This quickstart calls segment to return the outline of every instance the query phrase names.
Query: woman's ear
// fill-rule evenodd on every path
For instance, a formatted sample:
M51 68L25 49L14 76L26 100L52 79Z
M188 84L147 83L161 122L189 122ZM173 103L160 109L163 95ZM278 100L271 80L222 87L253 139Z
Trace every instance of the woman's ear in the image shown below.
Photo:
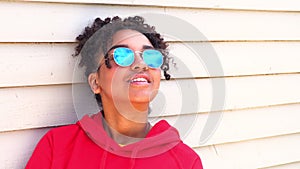
M95 95L96 94L100 94L101 90L101 88L99 84L98 79L97 73L91 73L88 77L88 81L91 88Z

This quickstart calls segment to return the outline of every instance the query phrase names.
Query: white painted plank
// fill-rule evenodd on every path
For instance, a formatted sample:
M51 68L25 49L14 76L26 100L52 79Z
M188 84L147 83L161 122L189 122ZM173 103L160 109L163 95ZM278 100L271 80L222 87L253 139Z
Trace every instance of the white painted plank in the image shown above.
M275 166L260 168L261 169L299 169L300 167L300 161L296 161L298 162L295 162L284 164L279 165Z
M185 43L183 44L177 43L170 45L170 56L175 57L174 61L176 64L177 70L171 65L171 74L175 77L192 77L202 77L225 76L231 76L263 74L283 73L294 72L300 72L300 59L299 55L300 51L300 43L286 42L280 42L276 43L272 42L253 42L249 43L245 42L240 43L230 42L222 43ZM214 73L214 69L223 69L223 71ZM188 70L186 72L184 68ZM217 59L217 63L215 59Z
M109 16L118 15L125 16L130 15L145 14L145 11L155 13L160 15L146 18L150 23L156 23L155 26L171 40L191 40L195 41L200 40L266 40L300 40L299 24L300 20L300 13L280 12L264 12L242 11L212 10L206 10L179 8L154 8L135 6L88 5L78 4L73 4L37 3L1 2L0 19L4 25L11 25L9 26L0 28L0 42L74 42L75 37L82 31L85 26L98 16ZM198 31L202 33L207 38L195 36L198 32L190 31L187 29L193 27L190 25L194 25ZM165 14L170 15L175 17L174 22L170 22L165 18ZM182 25L183 20L188 23ZM162 19L157 20L157 16ZM158 20L161 24L157 25ZM174 35L170 36L171 31ZM170 26L174 23L176 26Z
M164 107L158 106L154 106L154 112L159 112L161 116L195 112L207 112L212 111L244 108L248 108L260 106L264 106L289 103L295 103L300 101L300 89L298 84L300 83L300 75L298 74L290 75L264 76L255 77L227 78L223 79L221 78L190 80L176 80L171 82L165 81L161 84L160 94L154 101L153 105L160 105L164 102ZM223 108L219 108L223 104L222 95L225 94L225 104ZM225 82L225 86L221 86L224 79Z
M74 52L74 45L64 44L0 44L0 55L1 59L0 64L0 74L1 78L0 83L0 87L16 86L37 85L62 84L69 83L73 82L72 81L72 76L74 68L74 63L76 60L71 56Z
M257 108L242 110L227 111L223 113L219 112L220 120L217 124L211 119L208 120L208 117L214 115L211 113L205 113L189 115L173 116L169 117L151 118L151 122L154 123L161 119L166 119L168 122L179 130L182 139L189 145L195 147L229 143L230 142L239 142L243 141L269 137L296 133L300 133L300 125L299 121L300 117L299 111L300 109L300 104L291 104L289 105L273 106L261 108ZM204 138L204 133L211 133L205 137ZM204 129L204 126L212 128ZM216 131L212 131L213 127L215 127Z
M62 86L55 86L37 87L15 88L8 88L0 90L0 98L1 116L0 131L16 130L20 129L60 125L77 122L77 119L72 103L71 87L66 85Z
M176 64L176 68L170 63L170 72L173 78L209 77L220 76L234 76L247 75L266 74L283 73L300 72L299 62L300 58L298 55L300 52L300 43L296 42L287 42L269 43L265 42L255 43L241 43L231 42L229 43L170 43L170 56L173 57ZM1 78L0 83L0 87L27 86L57 84L68 84L72 83L72 79L74 67L74 62L77 60L71 56L74 52L74 44L0 44L0 74ZM219 60L221 66L216 68L216 62L210 58L214 57ZM223 69L224 70L213 74L215 68ZM198 54L195 50L199 50Z
M174 8L167 8L165 13L186 21L190 24L195 26L206 38L202 39L215 40L286 40L300 40L300 31L299 33L300 25L298 24L300 21L300 13L268 12L237 11L208 10L196 10L198 9L185 10ZM180 40L199 40L197 32L189 32L185 38ZM177 30L184 30L190 26L188 25L181 25L174 29ZM168 31L163 33L167 36L172 31ZM177 37L173 38L176 39Z
M300 132L299 134L286 135L275 137L259 139L241 142L224 144L220 145L211 146L209 150L205 147L202 151L202 148L195 149L202 158L203 163L204 167L209 168L237 169L246 169L261 168L269 166L297 162L300 160L300 152L297 147L298 147L300 139ZM210 154L213 150L216 154Z
M199 112L207 112L211 111L236 109L281 104L293 103L300 102L300 90L298 86L300 79L299 73L294 75L263 76L257 77L225 78L226 86L226 104L222 108L222 90L218 91L215 97L213 88L211 80L222 80L220 79L208 79L188 80L166 81L162 81L160 92L152 104L152 116L165 116ZM77 119L75 114L72 100L71 85L64 85L60 86L46 86L18 88L6 88L0 89L0 104L1 110L0 129L5 131L10 130L66 124L73 123ZM88 113L96 105L92 105L92 101L83 96L83 93L89 93L91 89L85 88L75 89L74 96L78 96L79 100L75 102L76 110L88 108ZM212 101L216 102L221 106L212 106ZM78 107L78 102L88 107ZM80 118L83 113L79 113ZM186 100L183 96L188 97Z
M133 5L152 6L175 7L203 8L216 9L235 9L258 10L276 10L283 11L281 10L288 11L300 11L300 5L299 1L295 0L284 0L286 1L278 0L272 0L272 4L268 1L253 0L251 1L245 1L223 0L205 0L207 1L192 0L181 2L183 1L165 0L153 0L149 1L137 0L132 1L130 0L113 0L109 1L103 0L20 0L20 1L43 2L54 2L71 3L75 3L98 4L102 4Z
M40 139L48 130L49 129L36 129L34 130L29 130L0 133L0 138L1 142L0 147L1 152L0 155L0 168L5 169L20 169L24 168L32 153L36 145Z
M162 8L131 7L121 7L105 5L76 5L58 4L52 3L48 4L34 3L6 2L0 2L0 19L3 23L3 25L8 25L10 26L0 28L0 42L74 42L76 37L82 32L87 25L92 23L96 17L109 17L117 15L123 16L130 15L136 15L145 11L152 12L163 12Z

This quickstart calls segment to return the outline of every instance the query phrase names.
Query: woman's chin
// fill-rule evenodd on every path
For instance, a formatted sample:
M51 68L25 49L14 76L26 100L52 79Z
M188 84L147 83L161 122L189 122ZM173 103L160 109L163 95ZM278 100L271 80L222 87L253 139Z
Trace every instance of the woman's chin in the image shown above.
M133 103L138 103L143 104L141 103L149 104L155 97L157 93L156 91L155 93L149 92L151 93L143 94L138 94L132 95L128 98L130 98L130 102Z

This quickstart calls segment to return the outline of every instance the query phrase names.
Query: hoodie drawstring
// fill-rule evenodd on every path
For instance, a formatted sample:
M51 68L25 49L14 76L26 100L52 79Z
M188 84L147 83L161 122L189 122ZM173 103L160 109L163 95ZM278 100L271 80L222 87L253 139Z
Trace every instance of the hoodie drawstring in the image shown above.
M138 152L140 145L139 145L135 147L132 152L130 163L130 169L133 169L134 168L137 157Z
M108 153L107 151L104 151L104 153L102 157L101 156L102 159L100 163L100 169L105 169L106 163L106 161Z

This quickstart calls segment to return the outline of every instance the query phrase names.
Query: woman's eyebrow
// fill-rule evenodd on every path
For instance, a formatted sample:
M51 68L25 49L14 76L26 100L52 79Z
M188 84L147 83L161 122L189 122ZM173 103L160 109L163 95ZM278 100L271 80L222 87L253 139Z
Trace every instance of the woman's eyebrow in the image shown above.
M119 44L121 45L116 45L111 47L107 52L107 53L114 49L118 48L119 47L124 47L129 48L129 46L125 44ZM154 47L150 45L143 45L143 47L141 48L146 49L154 49Z
M149 45L143 45L143 49L154 49L154 47Z
M127 45L122 44L120 45L116 45L111 47L107 52L107 53L114 49L118 48L119 47L124 47L129 48L129 46Z

